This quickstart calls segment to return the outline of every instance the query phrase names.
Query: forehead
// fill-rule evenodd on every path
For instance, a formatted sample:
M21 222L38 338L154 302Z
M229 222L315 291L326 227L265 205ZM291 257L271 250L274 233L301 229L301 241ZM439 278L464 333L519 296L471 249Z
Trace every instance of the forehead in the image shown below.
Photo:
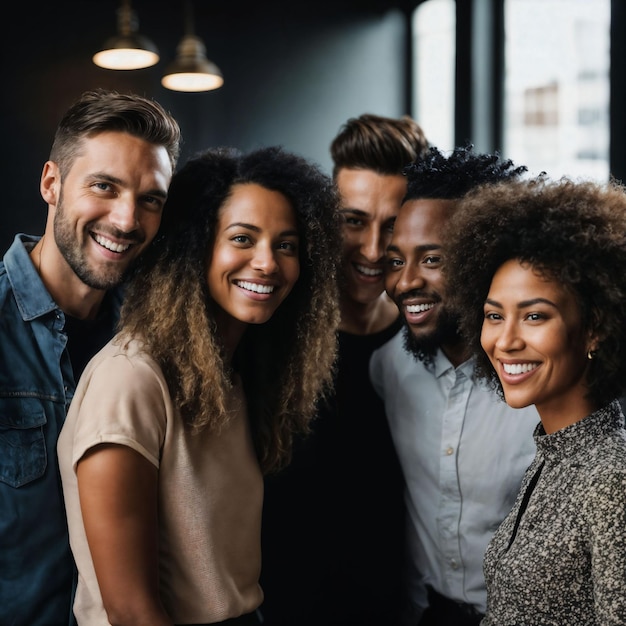
M406 201L402 204L394 225L393 242L402 241L413 246L425 244L442 243L446 225L454 207L454 201L439 199L415 199Z
M268 189L255 183L235 184L220 210L218 216L218 221L223 227L231 223L238 222L268 227L274 225L280 225L284 227L285 223L295 226L296 222L296 212L289 199L281 192Z
M141 175L154 173L167 178L167 185L172 173L171 163L165 146L154 144L126 132L114 131L106 131L81 138L71 169L79 169L89 171L105 171L124 179L130 175Z
M549 300L560 308L575 311L579 309L574 293L564 285L547 274L540 272L530 264L526 262L522 262L518 259L510 259L501 265L496 271L492 279L489 294L494 299L510 300L516 302L531 301L538 298Z
M341 168L338 173L336 179L336 184L342 200L344 204L349 203L352 208L358 208L361 203L366 206L371 202L373 207L375 202L386 201L394 203L398 209L406 190L406 178L400 174L380 174L372 170Z

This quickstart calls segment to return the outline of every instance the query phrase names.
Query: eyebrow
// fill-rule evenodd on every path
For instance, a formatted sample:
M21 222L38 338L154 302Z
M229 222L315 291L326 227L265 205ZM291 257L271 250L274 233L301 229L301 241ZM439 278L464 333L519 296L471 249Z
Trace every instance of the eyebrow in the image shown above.
M424 252L441 249L444 247L440 244L428 243L430 244L422 244L414 247L413 250L420 252ZM392 243L387 246L386 251L389 252L400 252L398 246Z
M361 209L345 207L339 209L339 213L353 213L361 215L368 215L368 212Z
M255 225L243 222L235 222L225 227L225 230L229 230L235 228L244 228L255 232L260 233L262 229ZM294 236L299 237L299 232L294 229L292 230L286 230L281 232L279 236Z
M534 306L538 304L545 304L554 308L557 308L555 303L547 299L543 298L535 298L523 301L522 301L517 304L517 309L522 309ZM498 308L503 308L503 305L497 301L489 298L485 298L485 303Z

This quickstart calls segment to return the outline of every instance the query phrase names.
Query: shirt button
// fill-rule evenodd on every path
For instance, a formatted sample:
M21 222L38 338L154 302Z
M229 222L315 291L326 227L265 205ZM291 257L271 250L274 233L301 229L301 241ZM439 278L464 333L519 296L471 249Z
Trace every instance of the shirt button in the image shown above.
M448 456L452 455L454 452L454 451L453 447L448 447L445 452Z
M455 570L458 568L458 564L456 560L452 559L450 563L451 568Z

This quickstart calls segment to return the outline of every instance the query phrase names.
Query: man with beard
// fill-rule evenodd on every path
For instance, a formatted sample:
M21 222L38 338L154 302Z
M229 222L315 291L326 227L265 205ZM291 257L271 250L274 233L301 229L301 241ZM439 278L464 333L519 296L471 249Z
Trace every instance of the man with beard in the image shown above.
M477 383L473 375L474 362L457 330L456 316L446 308L445 251L446 224L463 196L476 186L516 178L527 169L499 159L498 155L474 154L471 146L455 149L448 157L432 146L424 158L416 160L404 170L409 183L386 254L385 289L400 310L404 330L372 354L369 373L374 387L384 401L391 432L405 476L408 512L407 549L411 563L407 584L411 623L423 626L477 626L486 610L486 592L482 569L483 557L488 541L513 504L525 469L534 457L533 429L540 420L534 408L512 410L491 390Z
M56 452L57 439L84 365L111 337L117 323L122 280L133 262L157 234L170 181L179 155L181 137L178 122L156 102L135 95L99 90L83 94L67 111L57 128L49 159L43 166L39 190L49 209L43 237L18 234L0 264L0 624L20 626L52 626L74 624L71 606L75 583L75 568L70 548Z

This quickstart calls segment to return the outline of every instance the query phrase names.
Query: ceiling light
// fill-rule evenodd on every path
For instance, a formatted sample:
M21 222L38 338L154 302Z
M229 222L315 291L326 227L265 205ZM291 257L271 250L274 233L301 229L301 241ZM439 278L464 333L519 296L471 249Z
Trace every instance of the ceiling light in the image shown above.
M130 5L130 0L122 0L121 7L117 10L118 20L118 34L105 42L102 50L94 55L92 60L97 65L106 69L121 70L129 70L146 68L156 64L159 60L158 48L149 39L137 33L138 23L136 15Z
M196 36L194 31L191 2L187 0L186 8L185 33L177 48L177 55L175 60L167 66L161 82L164 87L173 90L187 92L197 92L213 90L222 86L224 81L221 71L215 64L207 59L205 46L201 39Z

